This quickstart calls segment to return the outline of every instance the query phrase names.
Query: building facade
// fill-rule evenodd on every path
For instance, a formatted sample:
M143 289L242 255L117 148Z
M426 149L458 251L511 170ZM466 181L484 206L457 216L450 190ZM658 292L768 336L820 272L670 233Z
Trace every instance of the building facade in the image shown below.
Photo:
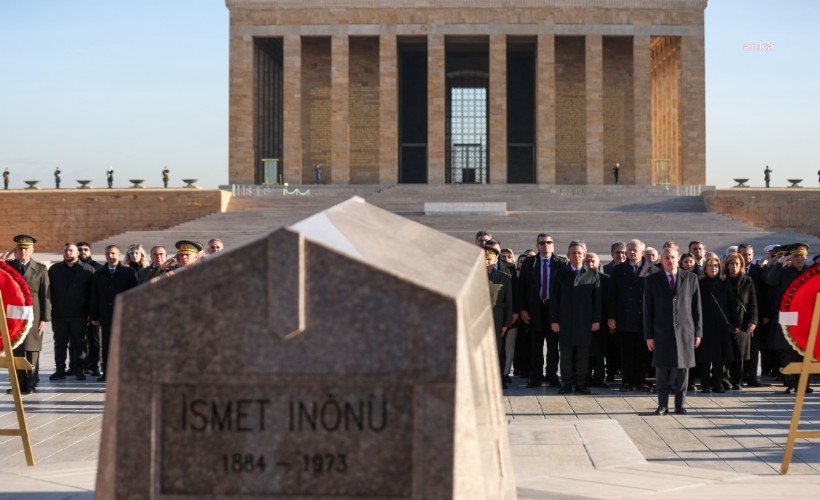
M230 133L229 178L231 183L287 182L292 184L315 183L320 165L322 184L470 183L613 184L612 167L618 162L621 184L705 184L705 125L704 14L706 0L225 0L230 12Z

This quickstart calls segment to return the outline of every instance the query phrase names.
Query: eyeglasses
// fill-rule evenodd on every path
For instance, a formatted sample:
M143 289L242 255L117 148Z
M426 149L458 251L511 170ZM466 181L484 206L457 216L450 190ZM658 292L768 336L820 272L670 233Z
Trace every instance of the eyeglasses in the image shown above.
M613 253L618 254L624 254L628 253L624 250L625 251L616 251Z
M549 240L547 241L539 241L538 240L537 245L550 245L554 243L554 241Z

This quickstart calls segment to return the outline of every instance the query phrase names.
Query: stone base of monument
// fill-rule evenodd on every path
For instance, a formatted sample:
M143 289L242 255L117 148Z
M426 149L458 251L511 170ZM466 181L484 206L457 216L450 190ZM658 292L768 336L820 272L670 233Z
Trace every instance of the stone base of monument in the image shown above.
M353 198L302 221L216 255L173 276L134 289L117 297L113 328L96 493L99 498L236 498L240 497L494 499L515 498L515 486L502 401L501 382L487 275L482 252L475 246Z

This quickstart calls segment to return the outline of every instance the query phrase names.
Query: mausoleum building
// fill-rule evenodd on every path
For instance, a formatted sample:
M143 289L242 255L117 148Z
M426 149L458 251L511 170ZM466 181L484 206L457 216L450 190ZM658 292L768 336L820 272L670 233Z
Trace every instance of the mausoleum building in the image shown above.
M321 166L321 182L334 184L465 183L613 184L612 165L619 163L621 184L705 184L704 0L225 0L230 12L230 134L229 177L230 183L316 183L316 166Z

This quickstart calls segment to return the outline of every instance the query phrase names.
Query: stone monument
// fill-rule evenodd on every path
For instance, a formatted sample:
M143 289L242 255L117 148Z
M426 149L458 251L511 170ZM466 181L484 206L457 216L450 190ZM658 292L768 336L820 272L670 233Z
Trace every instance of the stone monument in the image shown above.
M302 221L215 256L170 278L133 289L117 298L96 492L99 498L232 498L242 496L320 498L514 498L516 494L502 401L484 258L478 248L353 198Z

